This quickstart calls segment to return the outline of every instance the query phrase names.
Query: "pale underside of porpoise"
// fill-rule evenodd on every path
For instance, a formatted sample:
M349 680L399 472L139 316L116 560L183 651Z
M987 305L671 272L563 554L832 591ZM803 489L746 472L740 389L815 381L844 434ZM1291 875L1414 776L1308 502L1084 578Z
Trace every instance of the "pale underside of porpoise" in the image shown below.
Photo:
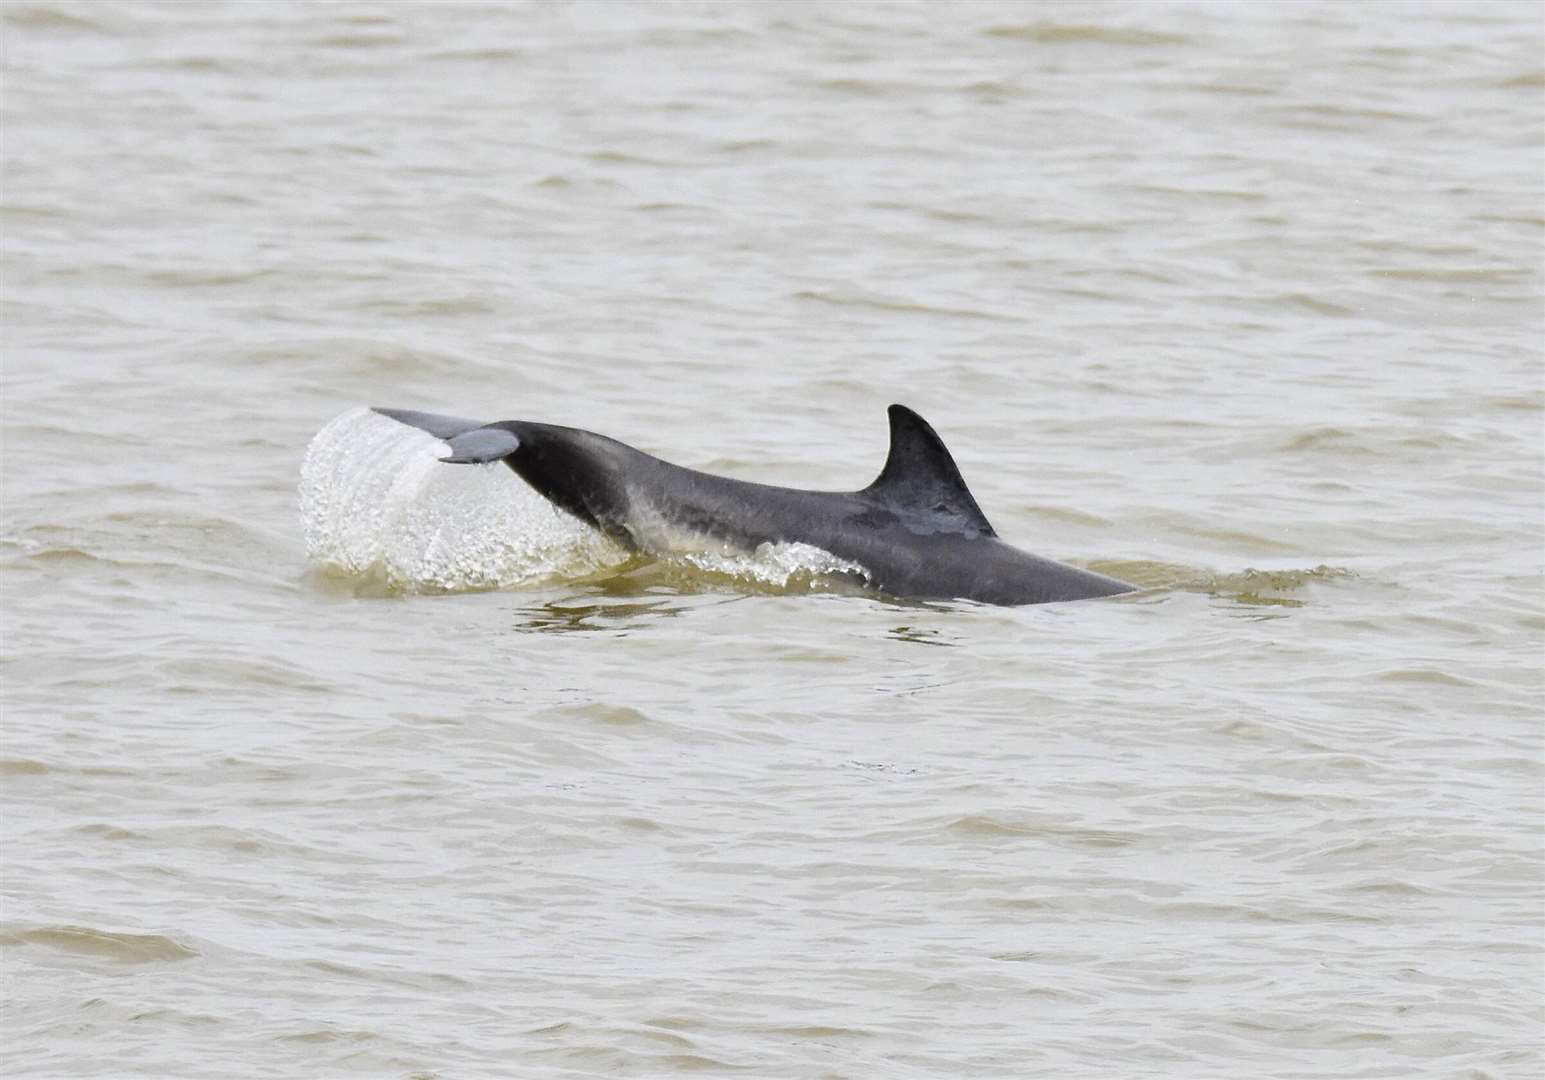
M417 412L378 408L374 411L448 442L451 463L502 462L556 506L638 553L660 556L682 549L684 540L701 547L752 553L762 544L806 544L860 568L864 584L885 594L910 599L965 599L1000 605L1034 604L1093 598L1135 591L1130 583L1024 552L1000 541L966 486L951 455L930 425L906 406L889 407L890 451L883 469L871 485L854 492L810 491L736 480L674 465L610 438L579 429L524 421L483 422Z

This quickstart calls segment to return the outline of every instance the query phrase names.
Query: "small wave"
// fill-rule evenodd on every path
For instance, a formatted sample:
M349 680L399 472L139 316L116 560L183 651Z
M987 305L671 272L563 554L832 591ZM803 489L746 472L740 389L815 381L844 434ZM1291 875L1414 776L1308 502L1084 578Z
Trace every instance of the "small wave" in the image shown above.
M1192 567L1164 562L1100 560L1088 563L1088 568L1132 583L1146 590L1172 590L1207 595L1241 607L1274 607L1295 608L1304 606L1307 601L1281 594L1294 592L1313 582L1355 577L1351 570L1322 565L1309 569L1261 570L1250 568L1234 573L1211 573Z
M460 295L426 296L409 299L382 298L361 303L358 308L363 311L375 312L396 318L417 319L487 315L498 314L499 308L485 296L471 293L465 293Z
M4 24L19 29L101 34L106 36L113 31L106 23L85 19L75 12L68 12L54 6L37 4L8 7L4 15Z
M945 829L949 832L982 837L1006 837L1031 836L1070 845L1103 848L1125 847L1135 845L1143 839L1137 832L1084 827L1051 822L1013 820L1002 816L979 813L964 816L947 822Z
M1334 103L1299 103L1272 108L1271 112L1288 119L1322 118L1331 121L1366 121L1418 124L1430 122L1429 118L1419 113L1367 108Z
M793 293L793 299L841 307L849 307L907 314L917 314L997 322L1022 322L1019 317L987 311L929 305L855 289L841 290L804 290Z
M1334 317L1350 317L1359 313L1353 308L1302 292L1294 292L1272 298L1272 303L1318 315Z
M1353 577L1352 570L1321 565L1307 570L1288 570L1266 571L1249 568L1239 573L1212 577L1199 590L1243 607L1302 607L1306 602L1301 599L1279 595L1297 590L1311 582Z
M421 58L431 61L454 62L482 62L487 61L502 62L521 61L525 55L521 50L506 46L505 45L441 50L427 53Z
M29 759L16 758L0 760L0 776L41 775L51 771L50 767L44 763Z
M1288 453L1327 450L1340 454L1373 454L1377 452L1370 444L1364 433L1330 425L1323 425L1294 433L1279 445L1282 451Z
M58 925L18 929L8 929L0 933L0 944L41 946L76 954L93 956L124 963L140 963L173 961L197 957L197 951L162 935L112 932L74 925Z
M177 269L152 271L146 274L146 278L151 284L178 289L219 288L247 285L277 276L275 271L264 269L225 270L221 269Z
M1408 683L1465 688L1479 686L1477 682L1439 669L1428 667L1392 669L1377 674L1378 681L1396 683Z
M1456 268L1434 267L1380 268L1371 272L1373 276L1396 280L1427 281L1466 284L1502 283L1529 280L1535 271L1529 267L1478 267Z
M993 26L981 31L986 37L1020 40L1049 45L1078 44L1113 45L1139 47L1159 47L1191 44L1193 39L1182 35L1133 27L1122 27L1043 22L1029 24Z
M277 1036L279 1041L312 1045L322 1045L334 1043L355 1044L366 1043L380 1040L381 1036L377 1033L363 1030L345 1030L326 1028L317 1028L300 1032Z
M36 563L45 564L72 564L83 565L112 562L74 546L59 546L57 547L42 547L29 551L22 557Z
M865 97L885 97L900 96L923 88L917 84L891 80L869 79L847 77L818 80L815 84L819 89Z
M356 34L335 34L314 39L309 43L314 47L324 49L357 50L362 49L377 49L401 45L405 39L400 33L385 33L379 34L360 33Z

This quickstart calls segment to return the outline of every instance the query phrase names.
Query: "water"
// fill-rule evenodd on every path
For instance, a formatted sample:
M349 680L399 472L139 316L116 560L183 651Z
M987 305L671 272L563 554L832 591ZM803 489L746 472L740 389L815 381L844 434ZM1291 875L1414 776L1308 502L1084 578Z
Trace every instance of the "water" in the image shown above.
M4 1071L13 1077L264 1076L1535 1077L1542 1065L1545 559L1544 18L1536 5L894 5L7 4L3 20L3 853ZM1151 585L1133 598L1023 609L895 604L831 589L778 563L702 568L625 563L498 472L434 466L432 443L356 411L369 404L582 425L691 467L800 487L856 488L879 470L889 401L916 407L944 436L988 517L1011 543ZM337 527L308 556L307 489Z

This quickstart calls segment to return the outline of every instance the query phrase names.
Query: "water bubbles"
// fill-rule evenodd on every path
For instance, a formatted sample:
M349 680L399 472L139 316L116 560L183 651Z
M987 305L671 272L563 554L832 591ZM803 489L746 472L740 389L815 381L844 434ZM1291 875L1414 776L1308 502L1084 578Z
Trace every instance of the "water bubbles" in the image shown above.
M439 460L447 451L444 442L363 408L354 408L333 419L310 442L302 465L299 495L308 559L321 572L354 580L356 587L396 593L456 592L529 586L546 582L592 578L636 565L635 557L595 529L563 513L500 464L448 466ZM866 581L864 569L804 543L764 543L748 554L726 549L707 537L674 533L672 548L656 566L655 578L683 591L722 589L801 592Z
M677 552L670 555L669 562L711 575L722 575L746 584L789 591L803 591L837 581L867 582L868 573L859 565L842 559L818 547L798 542L762 543L750 554L726 553L718 551Z
M560 512L501 465L449 466L437 460L447 452L442 442L361 407L338 415L311 440L302 465L299 498L309 561L320 570L379 584L394 592L450 592L512 587L553 579L592 575L625 561L628 554L596 531Z

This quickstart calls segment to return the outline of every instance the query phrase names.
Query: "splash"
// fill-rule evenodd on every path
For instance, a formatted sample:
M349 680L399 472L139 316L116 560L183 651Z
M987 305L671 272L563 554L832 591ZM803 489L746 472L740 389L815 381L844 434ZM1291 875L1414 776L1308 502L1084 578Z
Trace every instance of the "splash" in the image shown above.
M318 570L396 592L455 592L526 586L549 580L591 576L624 564L629 554L595 530L565 515L499 465L447 467L437 459L446 453L442 441L358 407L333 419L310 442L302 465L299 498L309 560Z
M748 554L722 548L705 537L674 537L679 544L646 569L639 569L639 559L594 529L566 515L500 465L448 467L438 460L445 452L444 442L360 407L332 419L311 441L302 463L299 499L309 561L320 573L347 579L359 590L398 593L439 593L527 587L557 581L639 578L637 585L662 584L688 593L726 587L742 591L803 592L863 584L863 568L803 543L764 543Z
M862 585L869 581L869 574L862 566L840 558L821 548L799 542L761 543L751 554L709 550L675 552L666 559L670 564L707 576L730 578L740 584L781 591L807 591L828 589L841 584Z

